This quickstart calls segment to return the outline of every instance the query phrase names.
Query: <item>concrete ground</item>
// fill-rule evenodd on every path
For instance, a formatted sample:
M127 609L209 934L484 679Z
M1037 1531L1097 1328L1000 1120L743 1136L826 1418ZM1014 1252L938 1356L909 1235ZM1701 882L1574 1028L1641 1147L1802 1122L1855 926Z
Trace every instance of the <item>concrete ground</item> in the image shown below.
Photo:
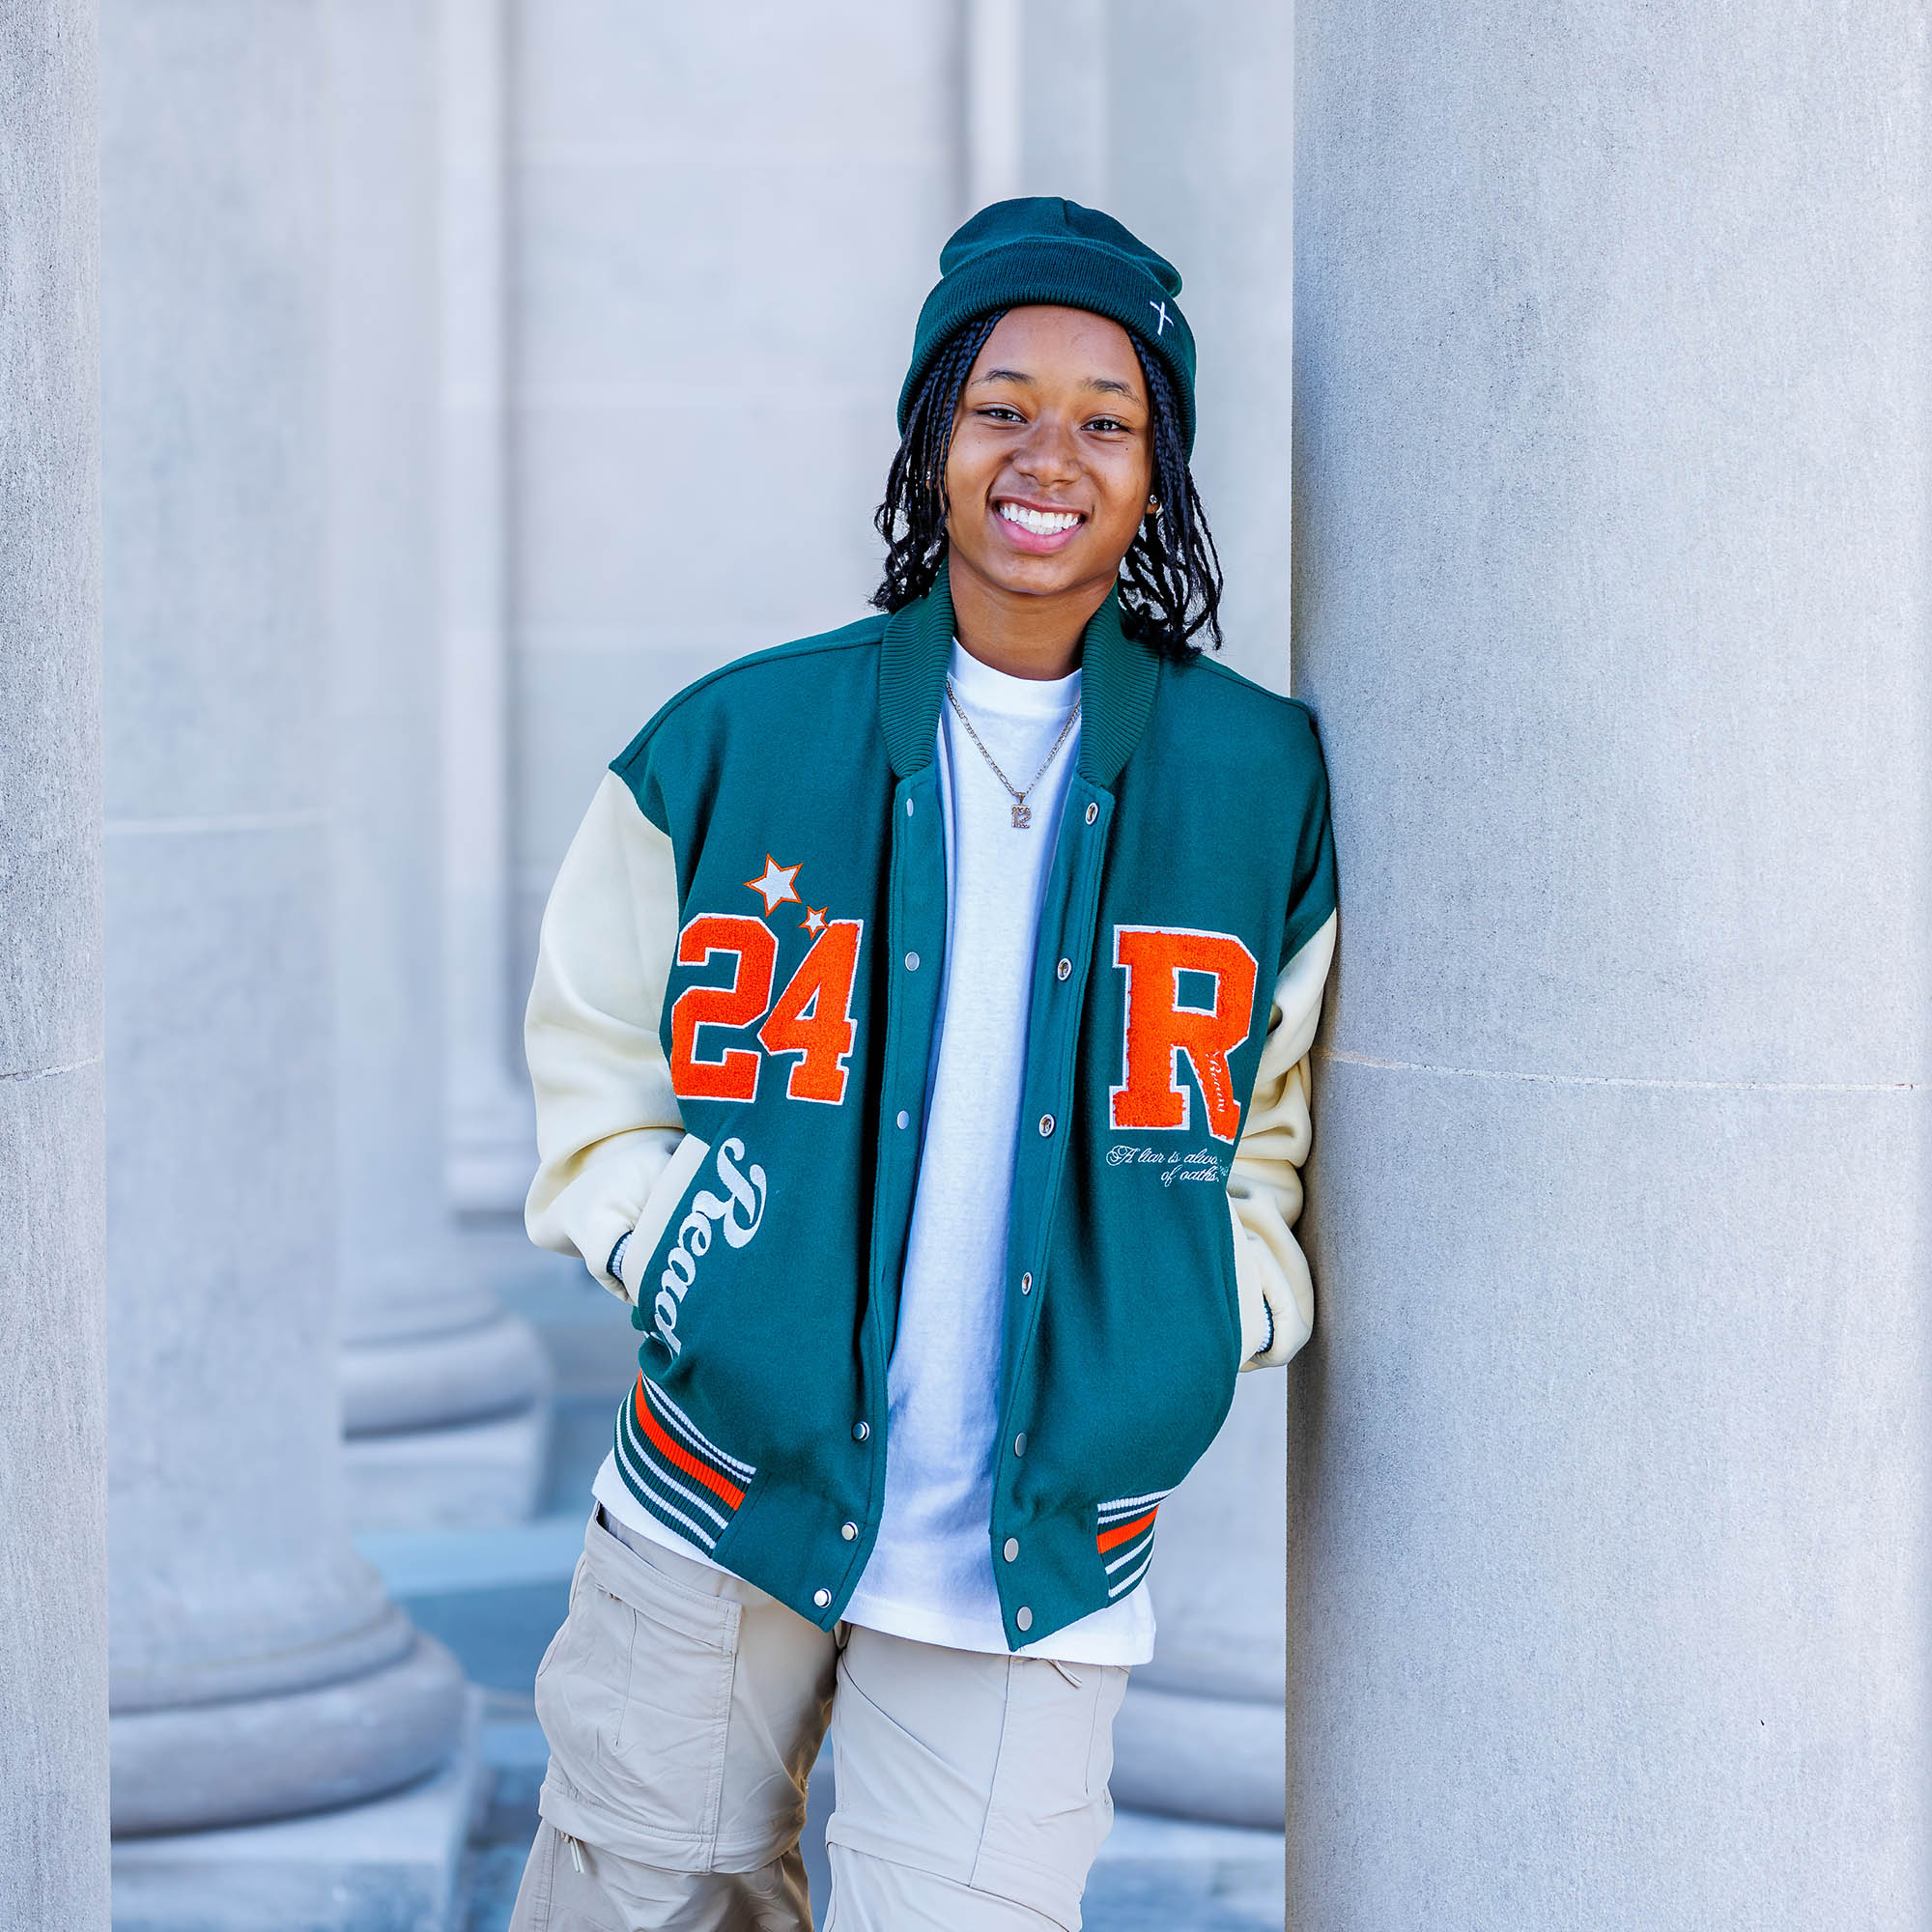
M591 1478L608 1446L615 1409L632 1372L633 1349L626 1313L572 1264L555 1266L502 1234L478 1243L503 1301L537 1324L556 1362L557 1392L545 1501L536 1520L498 1529L365 1533L357 1541L417 1625L450 1646L485 1695L483 1748L494 1781L472 1833L463 1932L503 1932L537 1819L536 1799L546 1756L530 1692L537 1662L565 1613L570 1572L581 1544ZM1122 1812L1090 1880L1085 1906L1087 1932L1270 1932L1285 1922L1282 1836ZM821 1832L832 1802L829 1754L813 1776L806 1846L815 1906L822 1908L827 1884Z

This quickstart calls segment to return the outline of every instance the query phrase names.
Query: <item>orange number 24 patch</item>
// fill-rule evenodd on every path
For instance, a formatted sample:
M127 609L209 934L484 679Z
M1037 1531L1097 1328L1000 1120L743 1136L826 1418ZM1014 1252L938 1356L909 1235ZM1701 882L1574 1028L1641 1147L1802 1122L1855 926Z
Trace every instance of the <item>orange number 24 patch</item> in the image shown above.
M1179 1062L1184 1055L1206 1102L1209 1135L1232 1145L1237 1137L1241 1107L1230 1071L1229 1055L1246 1038L1252 1020L1258 970L1253 953L1234 935L1194 929L1122 925L1115 928L1114 964L1124 972L1124 1083L1110 1090L1110 1124L1114 1130L1185 1130L1190 1124L1190 1090L1181 1083ZM1211 1007L1181 1004L1181 974L1201 975L1213 982Z
M856 1032L852 1005L863 921L832 921L818 936L774 1005L771 998L777 959L777 940L763 921L751 916L705 914L694 918L681 932L676 956L682 965L702 966L718 953L733 955L733 973L728 984L687 987L672 1007L670 1068L674 1093L680 1097L753 1101L763 1057L750 1047L730 1047L712 1059L698 1055L698 1031L706 1025L741 1030L764 1018L756 1039L768 1054L799 1054L786 1081L789 1097L837 1105L843 1101Z

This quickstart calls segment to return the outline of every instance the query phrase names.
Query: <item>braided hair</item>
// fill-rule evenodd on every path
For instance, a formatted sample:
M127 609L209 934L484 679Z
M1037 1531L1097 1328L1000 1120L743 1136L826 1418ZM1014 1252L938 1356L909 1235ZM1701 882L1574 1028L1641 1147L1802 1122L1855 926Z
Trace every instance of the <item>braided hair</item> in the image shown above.
M1224 585L1218 554L1188 464L1179 402L1166 368L1130 335L1147 387L1151 408L1152 494L1161 510L1146 514L1121 566L1119 588L1123 630L1171 659L1185 661L1200 648L1191 641L1203 630L1215 649L1223 640L1217 612ZM873 524L887 547L883 581L870 601L876 609L894 612L923 596L933 584L947 553L944 479L960 391L1003 312L965 323L942 345L915 395Z

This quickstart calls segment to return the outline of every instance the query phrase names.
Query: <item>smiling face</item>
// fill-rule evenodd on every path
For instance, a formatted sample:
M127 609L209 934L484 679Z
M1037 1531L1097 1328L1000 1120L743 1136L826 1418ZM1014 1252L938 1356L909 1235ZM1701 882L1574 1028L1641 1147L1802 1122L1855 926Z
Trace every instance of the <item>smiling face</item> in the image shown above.
M1152 466L1149 403L1144 377L1129 336L1118 324L1081 309L1029 305L1009 311L993 329L961 390L947 465L949 574L959 619L998 610L1026 629L1070 630L1072 642L1113 584L1147 510Z

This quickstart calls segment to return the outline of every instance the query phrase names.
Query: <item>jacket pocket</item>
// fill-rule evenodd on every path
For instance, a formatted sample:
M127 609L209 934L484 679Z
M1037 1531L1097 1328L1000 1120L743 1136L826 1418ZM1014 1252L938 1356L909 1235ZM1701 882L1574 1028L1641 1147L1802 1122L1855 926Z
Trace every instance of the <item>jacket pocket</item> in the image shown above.
M1239 1337L1237 1368L1246 1368L1255 1357L1267 1351L1274 1340L1274 1318L1259 1270L1243 1246L1250 1238L1241 1224L1232 1196L1229 1205L1231 1250L1230 1273L1234 1287L1236 1320Z
M744 1139L726 1133L715 1145L690 1139L681 1146L647 1205L651 1218L662 1217L652 1246L643 1247L649 1229L640 1220L636 1260L628 1247L624 1257L625 1283L636 1304L633 1323L652 1336L674 1366L696 1335L716 1324L716 1305L722 1289L728 1296L730 1277L742 1268L740 1258L763 1228L770 1186L763 1164L748 1156Z
M676 1215L710 1150L706 1143L688 1132L651 1186L623 1254L622 1281L632 1302L637 1304L642 1282L651 1278L651 1267L665 1234Z

